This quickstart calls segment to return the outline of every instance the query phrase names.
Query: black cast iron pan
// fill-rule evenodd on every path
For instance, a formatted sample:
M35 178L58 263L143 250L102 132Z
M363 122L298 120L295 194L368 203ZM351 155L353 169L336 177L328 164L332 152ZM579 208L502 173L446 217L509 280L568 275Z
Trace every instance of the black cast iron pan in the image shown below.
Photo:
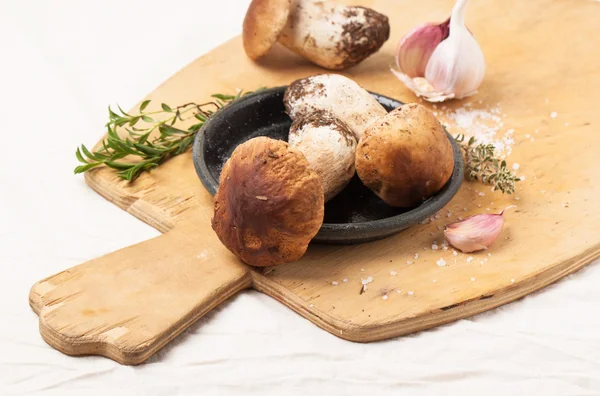
M324 223L313 241L332 244L355 244L384 238L399 232L433 215L449 202L459 189L463 178L464 166L460 148L453 138L447 135L453 147L454 159L454 171L449 181L437 194L412 209L395 208L388 205L362 184L356 175L342 192L326 203ZM288 132L292 121L286 113L283 102L283 98L286 86L265 90L245 96L221 109L210 118L196 136L193 147L193 160L198 176L207 190L214 196L218 187L221 169L235 148L240 144L254 137L263 136L287 141ZM399 101L377 94L371 94L389 111L402 105Z

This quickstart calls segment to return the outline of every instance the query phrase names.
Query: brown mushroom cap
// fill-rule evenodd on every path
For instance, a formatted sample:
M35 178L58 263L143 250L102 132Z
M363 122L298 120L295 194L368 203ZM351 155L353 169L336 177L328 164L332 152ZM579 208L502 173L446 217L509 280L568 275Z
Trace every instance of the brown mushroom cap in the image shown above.
M212 220L212 226L222 243L232 252L248 264L255 266L271 266L294 261L300 258L305 252L311 239L315 236L322 224L324 215L324 190L319 176L309 168L309 163L299 151L290 147L286 142L258 136L238 146L223 168L220 178L220 185L214 200L214 216Z
M291 0L253 0L248 9L243 24L243 43L246 54L252 59L255 60L265 55L277 41L289 17L291 6Z
M413 207L435 194L443 187L452 175L454 164L452 147L442 126L430 110L419 104L411 103L394 110L371 125L360 140L356 152L356 170L363 183L390 205L400 207Z

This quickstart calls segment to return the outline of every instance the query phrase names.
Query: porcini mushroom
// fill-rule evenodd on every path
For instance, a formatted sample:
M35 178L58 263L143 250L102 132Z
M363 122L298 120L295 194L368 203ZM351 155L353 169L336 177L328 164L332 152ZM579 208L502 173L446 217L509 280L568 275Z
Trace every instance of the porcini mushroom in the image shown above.
M324 189L325 202L329 200L339 193L347 184L355 173L355 158L356 140L347 126L331 114L323 111L318 111L307 116L296 119L290 129L288 141L291 147L298 149L309 162L311 167L320 176Z
M309 163L301 152L291 147L286 142L258 136L238 146L224 166L220 176L220 184L214 200L214 215L212 221L212 227L223 244L233 253L245 262L254 266L270 266L295 261L304 254L310 241L316 234L322 225L324 213L324 199L323 186L317 173L310 168Z
M399 107L377 121L366 130L357 147L356 154L356 170L363 183L390 205L398 207L413 207L435 194L443 187L452 175L454 164L452 147L442 126L433 113L423 106L415 103L411 103Z
M338 5L328 1L304 0L253 0L249 7L243 23L243 42L246 53L252 59L257 59L265 55L278 40L283 45L314 63L328 69L339 70L356 65L379 49L389 37L390 29L388 18L373 10L362 7Z
M366 129L379 118L384 116L388 113L383 106L367 91L351 79L337 74L322 74L294 81L286 90L284 97L284 103L287 112L293 120L300 117L306 116L317 111L325 111L330 113L347 125L358 140Z

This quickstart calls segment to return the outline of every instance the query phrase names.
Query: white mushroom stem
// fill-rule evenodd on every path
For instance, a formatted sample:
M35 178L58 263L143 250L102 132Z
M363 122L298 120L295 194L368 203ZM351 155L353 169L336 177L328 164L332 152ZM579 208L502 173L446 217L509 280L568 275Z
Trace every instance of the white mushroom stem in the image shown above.
M310 77L293 82L286 91L284 98L284 102L287 112L293 120L310 114L317 111L325 111L330 113L349 127L357 140L361 138L365 130L377 120L387 114L385 108L367 91L351 79L335 74L324 74Z
M289 18L278 40L283 45L313 62L323 67L334 70L339 70L355 65L378 50L388 38L390 29L387 17L368 8L339 5L328 1L304 0L292 0Z
M288 139L290 146L302 152L308 161L311 168L320 176L324 189L325 201L329 200L339 193L347 184L355 173L355 153L357 142L347 126L331 115L323 112L316 112L307 117L297 119L292 125Z

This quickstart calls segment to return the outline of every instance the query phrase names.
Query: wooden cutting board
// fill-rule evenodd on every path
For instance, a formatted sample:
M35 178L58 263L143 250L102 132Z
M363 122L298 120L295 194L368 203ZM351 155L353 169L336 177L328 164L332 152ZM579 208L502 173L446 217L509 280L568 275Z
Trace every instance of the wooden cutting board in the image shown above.
M381 241L355 246L311 246L305 257L295 263L263 270L251 269L223 248L211 229L212 199L195 175L190 152L176 158L130 184L117 178L110 169L98 169L85 176L89 185L108 200L161 231L164 235L79 265L34 284L29 303L38 314L42 337L55 348L70 355L100 354L125 364L140 364L212 308L242 289L250 287L272 296L322 328L342 338L362 342L381 340L436 326L485 311L527 295L567 275L600 256L600 135L598 128L600 77L600 3L591 0L565 1L545 0L517 1L498 0L471 3L467 18L485 53L489 69L478 96L447 104L447 112L471 103L471 109L501 104L503 129L515 129L511 162L522 164L519 173L527 177L519 185L516 197L506 197L478 184L465 183L456 197L432 223L416 226L396 236ZM323 71L278 46L259 64L247 60L238 37L191 63L147 97L171 104L206 101L212 92L233 93L238 87L249 90L262 86L277 86ZM416 99L388 72L397 40L415 24L446 19L453 1L402 2L381 0L360 2L386 13L391 19L392 37L378 54L345 73L370 90L408 102ZM433 241L442 242L441 225L479 212L497 212L509 204L518 204L518 210L507 214L505 230L489 252L454 256L452 250L431 250ZM361 294L361 280L372 277L367 290ZM455 122L446 119L454 133L459 131ZM448 263L444 267L435 264L441 257Z

